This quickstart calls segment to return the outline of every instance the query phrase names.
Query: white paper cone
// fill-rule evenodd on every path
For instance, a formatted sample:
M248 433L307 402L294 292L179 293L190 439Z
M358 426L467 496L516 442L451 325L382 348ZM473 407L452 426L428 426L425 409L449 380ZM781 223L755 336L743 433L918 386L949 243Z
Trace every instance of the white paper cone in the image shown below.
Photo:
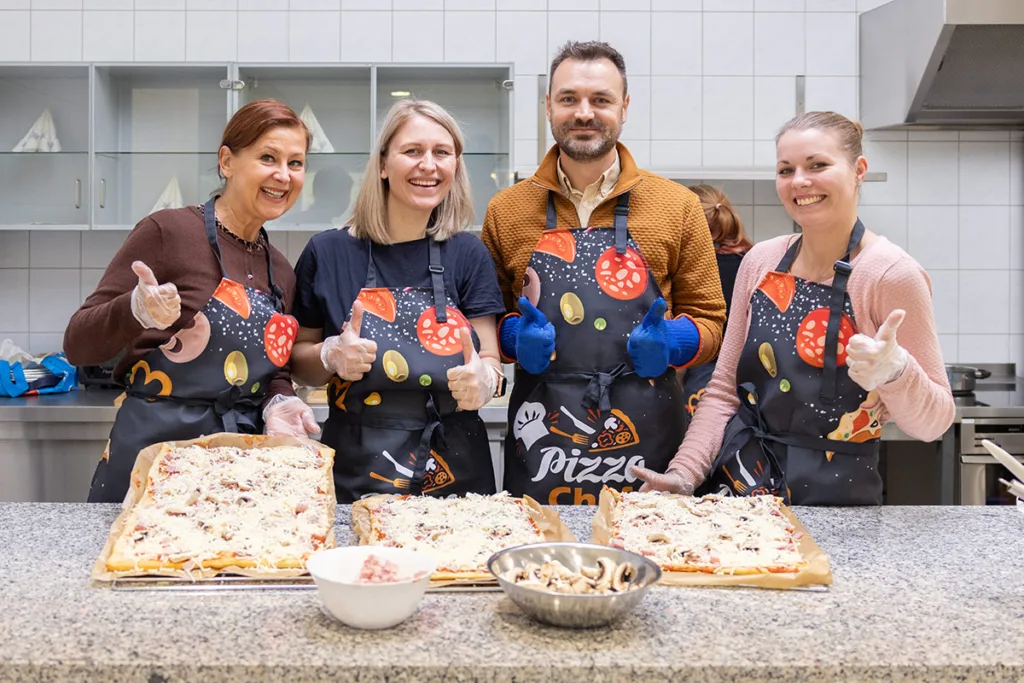
M15 153L30 152L61 152L61 146L57 136L54 122L50 110L46 108L25 135L13 149Z
M164 209L182 208L184 204L179 185L178 179L175 175L169 182L153 207L150 212L151 213Z
M312 139L309 150L310 153L332 153L336 151L324 132L310 106L306 104L300 115L301 120L305 123L311 134Z

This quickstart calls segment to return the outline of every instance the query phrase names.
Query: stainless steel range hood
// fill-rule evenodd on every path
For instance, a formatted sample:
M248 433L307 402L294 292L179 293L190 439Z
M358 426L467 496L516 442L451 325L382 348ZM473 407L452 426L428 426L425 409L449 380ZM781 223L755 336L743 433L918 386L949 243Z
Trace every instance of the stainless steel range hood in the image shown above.
M894 0L860 16L860 95L862 124L869 129L903 129L919 127L1001 127L1024 128L1024 0Z

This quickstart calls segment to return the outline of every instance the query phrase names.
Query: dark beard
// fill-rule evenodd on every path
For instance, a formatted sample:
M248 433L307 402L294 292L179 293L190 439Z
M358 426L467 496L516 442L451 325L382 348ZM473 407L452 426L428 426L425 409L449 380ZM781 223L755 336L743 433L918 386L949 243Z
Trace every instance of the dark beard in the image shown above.
M564 124L558 128L552 127L552 134L562 153L577 162L588 162L602 157L610 152L616 146L620 129L612 129L595 121L587 123L578 120L574 120ZM595 139L588 141L582 141L575 139L569 131L573 128L587 128L595 131L600 135Z

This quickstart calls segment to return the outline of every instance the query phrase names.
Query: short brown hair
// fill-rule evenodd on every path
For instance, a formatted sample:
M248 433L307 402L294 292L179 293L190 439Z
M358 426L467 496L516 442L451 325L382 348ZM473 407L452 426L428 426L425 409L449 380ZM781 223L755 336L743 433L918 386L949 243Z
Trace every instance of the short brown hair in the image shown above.
M623 95L628 93L626 70L624 56L606 42L596 41L579 42L575 41L568 41L561 47L551 63L549 74L549 95L554 74L557 69L565 60L570 59L581 61L595 61L606 58L614 64L623 80Z
M832 134L837 140L845 153L851 165L863 154L862 145L864 131L861 124L835 112L827 111L813 111L800 114L786 122L780 130L775 139L776 145L783 135L792 130L820 130Z
M425 100L403 99L393 104L380 127L378 137L370 154L365 173L348 223L351 236L358 239L367 239L379 244L392 244L387 219L387 205L389 190L389 181L381 177L381 171L392 141L397 132L412 116L419 115L434 121L444 128L453 138L457 166L449 193L433 211L428 221L427 233L438 241L444 241L468 227L474 216L471 190L463 156L464 138L457 123L451 115L438 104Z
M701 184L688 188L696 194L703 208L712 237L715 244L716 254L742 254L747 252L753 245L746 235L740 218L726 195L719 189L710 185Z
M305 133L307 153L311 142L311 134L303 121L288 105L273 99L265 99L251 102L239 108L231 118L223 131L221 147L226 147L233 153L237 153L253 144L270 129L280 127L299 129ZM218 177L224 178L218 164Z

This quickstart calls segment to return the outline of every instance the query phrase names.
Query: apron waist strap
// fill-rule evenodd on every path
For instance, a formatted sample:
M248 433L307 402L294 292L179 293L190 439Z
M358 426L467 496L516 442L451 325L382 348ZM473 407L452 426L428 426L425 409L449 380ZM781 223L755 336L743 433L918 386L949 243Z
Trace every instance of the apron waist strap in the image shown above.
M173 396L163 396L147 394L128 387L125 393L129 396L149 400L168 401L182 406L213 408L217 415L222 419L225 431L235 433L256 433L260 431L254 419L242 411L258 411L263 401L264 396L242 396L240 387L233 386L228 390L220 393L216 399L191 399Z
M635 374L633 370L628 370L626 364L620 364L608 372L580 372L576 373L562 372L547 373L543 375L544 381L557 383L562 382L580 382L584 380L587 384L582 401L582 405L590 410L595 408L602 412L607 412L611 410L610 399L610 389L613 383L619 378Z

